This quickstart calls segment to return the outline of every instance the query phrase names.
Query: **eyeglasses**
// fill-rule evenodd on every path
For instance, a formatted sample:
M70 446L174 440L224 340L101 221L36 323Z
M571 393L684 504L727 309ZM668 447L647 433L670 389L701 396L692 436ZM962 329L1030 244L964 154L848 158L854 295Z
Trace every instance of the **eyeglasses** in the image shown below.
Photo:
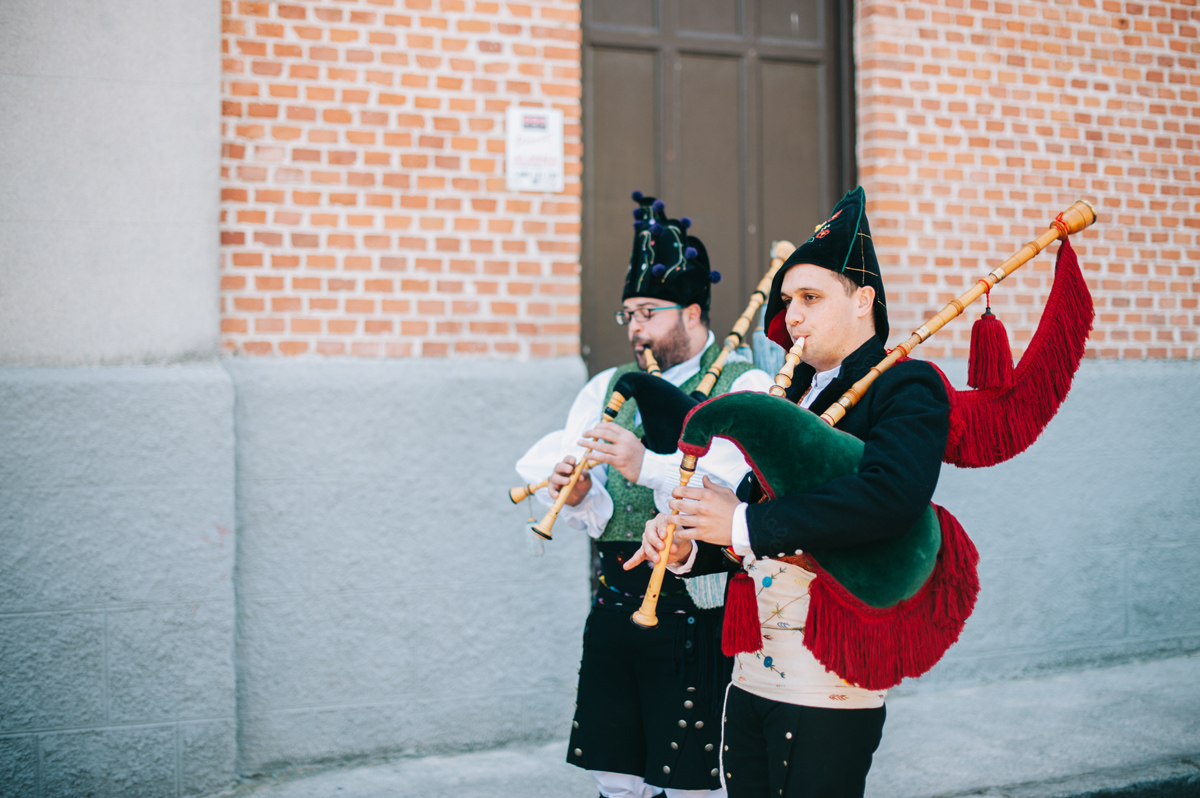
M659 311L673 309L678 309L685 306L679 305L672 305L674 306L654 307L641 307L629 312L623 310L615 312L615 317L616 321L619 326L625 326L632 320L644 324L650 321L652 314Z

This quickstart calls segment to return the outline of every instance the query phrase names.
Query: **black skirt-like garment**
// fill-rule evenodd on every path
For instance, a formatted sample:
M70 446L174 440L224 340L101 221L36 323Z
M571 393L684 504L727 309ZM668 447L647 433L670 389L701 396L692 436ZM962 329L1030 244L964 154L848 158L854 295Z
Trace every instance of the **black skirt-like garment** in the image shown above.
M668 574L657 609L658 625L648 630L635 625L629 617L640 607L650 571L646 565L625 573L619 567L638 547L632 544L602 543L600 547L602 584L585 627L576 708L566 761L585 769L638 775L654 786L687 790L720 789L719 758L722 701L733 663L720 651L722 609L700 610L690 599L680 580Z

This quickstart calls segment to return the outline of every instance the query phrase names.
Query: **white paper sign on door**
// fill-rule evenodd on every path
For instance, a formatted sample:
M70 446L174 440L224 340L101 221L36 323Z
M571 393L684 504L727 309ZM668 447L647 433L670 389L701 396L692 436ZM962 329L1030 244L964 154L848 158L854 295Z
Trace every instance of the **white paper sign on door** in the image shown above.
M562 192L564 188L563 116L562 110L509 106L506 117L506 188L510 191Z

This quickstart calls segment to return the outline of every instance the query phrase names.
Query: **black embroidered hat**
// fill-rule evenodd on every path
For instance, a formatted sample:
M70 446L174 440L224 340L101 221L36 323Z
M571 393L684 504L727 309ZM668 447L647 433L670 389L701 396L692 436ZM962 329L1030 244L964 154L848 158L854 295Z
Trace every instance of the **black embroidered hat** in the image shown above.
M660 299L684 306L698 303L705 312L710 308L711 285L720 281L721 273L711 270L704 243L687 233L692 221L686 217L677 220L666 218L664 202L636 191L631 195L638 206L634 211L634 235L631 256L622 298L645 297Z
M865 210L865 193L860 186L850 191L837 203L829 219L817 227L812 235L792 253L775 276L764 316L768 321L768 337L787 350L792 344L784 320L786 309L780 296L783 278L791 267L800 264L813 264L842 274L859 286L871 286L875 292L874 323L877 337L886 344L889 332L885 292Z

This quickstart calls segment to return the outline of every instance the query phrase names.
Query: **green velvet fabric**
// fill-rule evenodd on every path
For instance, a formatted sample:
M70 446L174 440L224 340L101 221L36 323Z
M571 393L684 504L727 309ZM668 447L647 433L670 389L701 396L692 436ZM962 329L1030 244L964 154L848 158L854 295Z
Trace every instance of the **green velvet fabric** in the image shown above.
M610 474L606 488L614 502L614 513L598 541L605 542L640 540L645 522L657 514L652 489L628 481L614 470ZM680 386L682 391L689 394L696 389L704 376L721 351L721 347L713 343L702 354L698 371ZM713 395L727 392L737 378L755 366L741 361L733 361L726 364L713 389ZM623 405L613 422L631 431L640 438L644 433L642 424L633 424L638 401L631 397ZM618 367L609 382L604 399L605 407L611 399L614 387L623 374L639 369L635 361Z
M865 445L859 439L829 426L816 415L787 400L763 394L735 393L713 399L694 410L683 430L682 449L695 453L708 448L713 437L727 437L739 446L771 497L798 494L857 469ZM902 533L883 540L834 550L806 552L826 571L859 600L872 607L887 608L914 595L932 574L941 542L940 526L930 505L916 524Z

